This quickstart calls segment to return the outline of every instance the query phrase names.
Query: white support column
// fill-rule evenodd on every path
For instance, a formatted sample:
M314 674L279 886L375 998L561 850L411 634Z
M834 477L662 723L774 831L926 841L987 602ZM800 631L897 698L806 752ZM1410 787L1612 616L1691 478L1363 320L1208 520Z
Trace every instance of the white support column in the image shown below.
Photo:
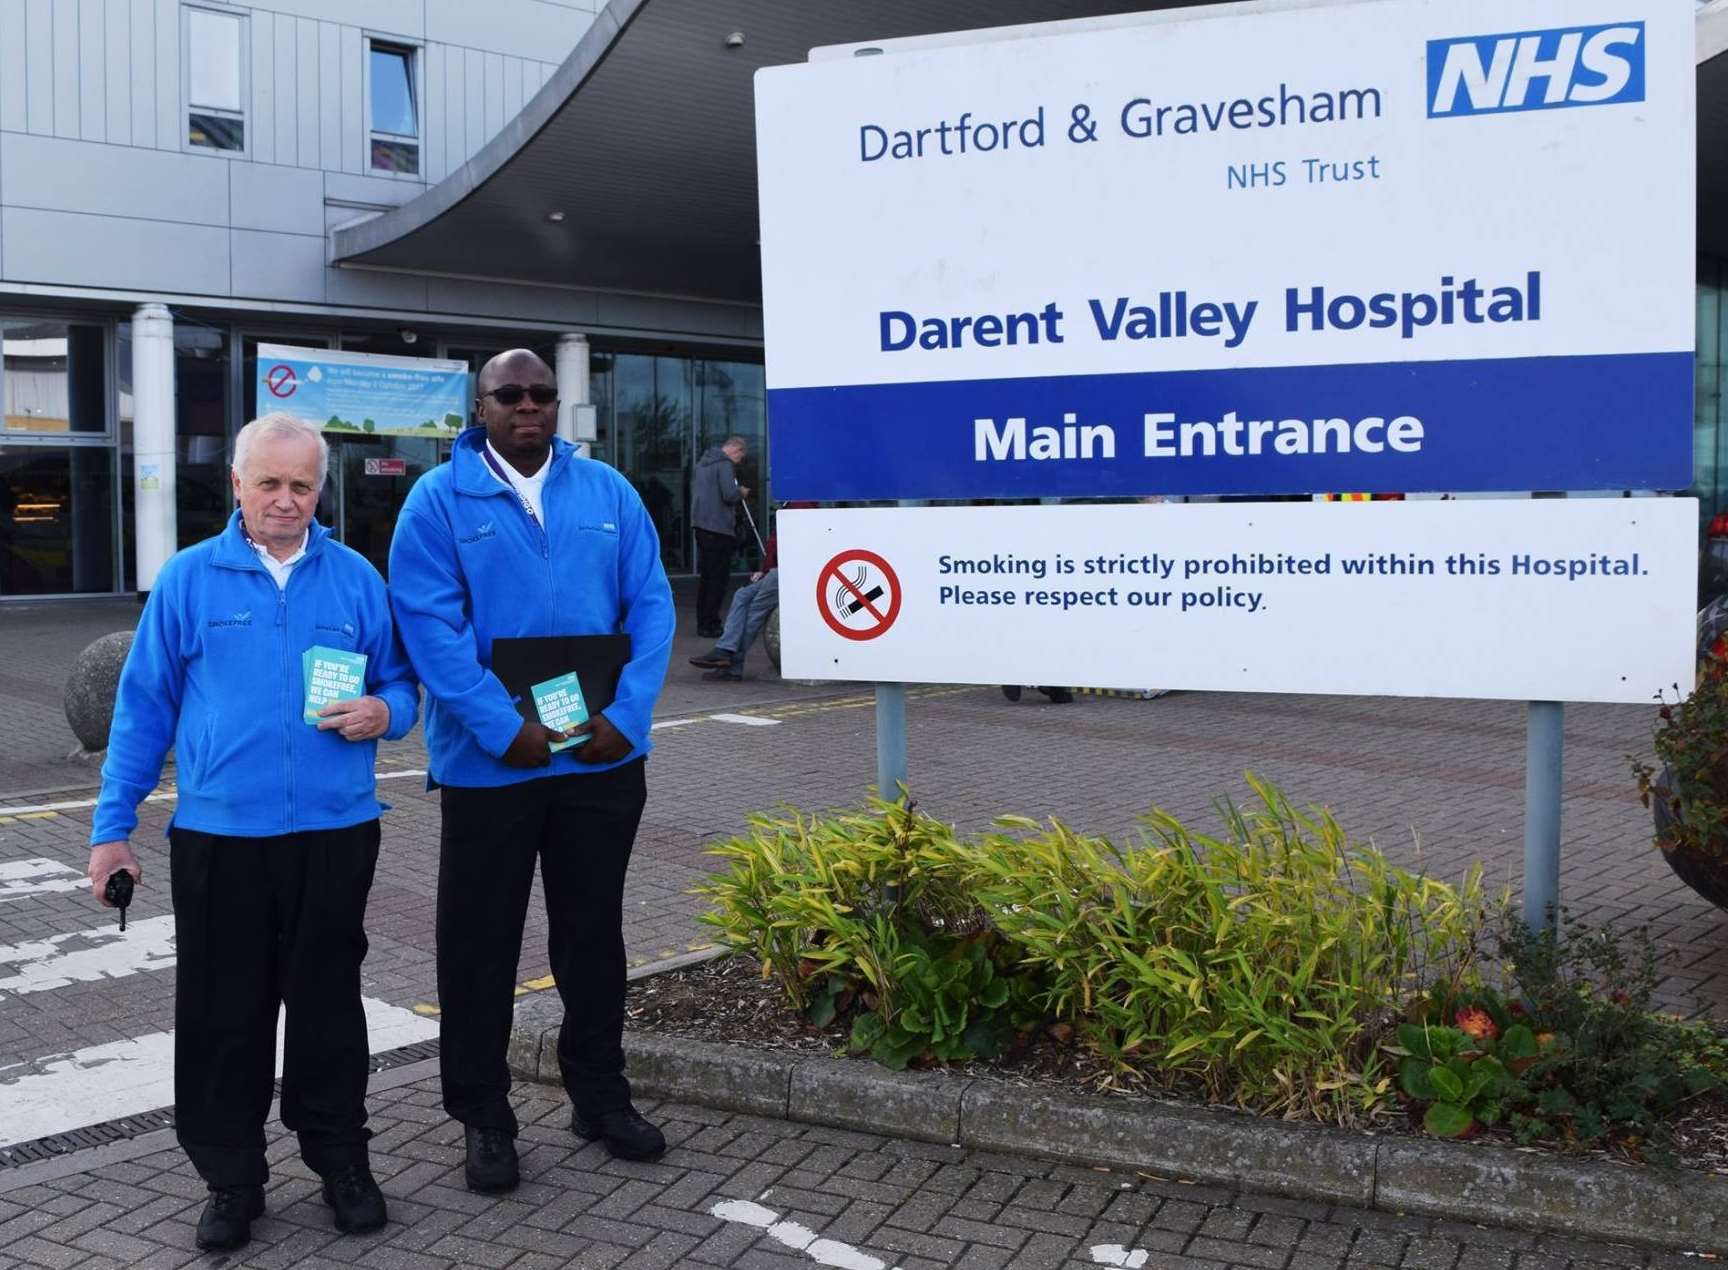
M175 413L175 365L173 319L166 305L151 303L138 306L133 319L134 450L136 586L141 595L151 590L161 567L177 548Z
M578 333L563 333L558 339L554 369L560 392L560 400L557 431L559 436L583 447L583 453L587 454L592 443L597 439L591 397L589 346L585 336Z

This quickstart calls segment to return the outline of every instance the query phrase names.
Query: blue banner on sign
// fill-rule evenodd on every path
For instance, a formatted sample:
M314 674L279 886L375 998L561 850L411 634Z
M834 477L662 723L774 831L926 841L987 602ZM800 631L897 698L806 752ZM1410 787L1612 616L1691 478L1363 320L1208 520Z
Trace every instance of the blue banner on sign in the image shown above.
M284 411L333 433L453 438L465 428L472 395L467 367L461 362L412 358L396 358L260 344L257 362L257 397L259 412Z
M772 482L776 499L833 501L1339 492L1686 489L1692 482L1691 429L1694 356L1692 352L1146 373L770 390Z

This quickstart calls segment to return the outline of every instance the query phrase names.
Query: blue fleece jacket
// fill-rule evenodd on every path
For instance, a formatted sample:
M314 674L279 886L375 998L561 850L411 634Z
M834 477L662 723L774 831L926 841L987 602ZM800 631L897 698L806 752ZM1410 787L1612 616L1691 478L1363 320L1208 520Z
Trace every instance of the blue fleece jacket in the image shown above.
M390 554L390 594L404 645L428 694L426 729L431 779L438 784L469 787L503 786L551 775L598 771L640 758L649 751L652 710L666 674L674 626L673 604L654 526L633 486L611 466L578 456L570 443L557 438L543 490L544 526L531 520L515 493L500 482L484 461L485 430L472 426L457 439L450 459L415 483L397 521ZM632 657L623 670L614 702L602 712L634 748L614 764L583 764L573 750L556 753L549 768L515 769L500 761L524 723L508 691L490 669L492 643L496 638L621 633L631 636Z
M223 533L176 554L162 568L142 614L119 684L101 791L93 819L92 844L125 839L137 825L136 807L156 786L169 744L175 747L178 791L173 825L227 836L262 837L361 824L380 815L374 779L375 742L352 742L303 722L306 688L301 654L316 645L366 653L365 692L386 701L391 715L386 738L400 738L413 728L419 692L393 626L383 579L366 559L333 539L323 525L311 524L304 554L280 590L247 540L237 510Z

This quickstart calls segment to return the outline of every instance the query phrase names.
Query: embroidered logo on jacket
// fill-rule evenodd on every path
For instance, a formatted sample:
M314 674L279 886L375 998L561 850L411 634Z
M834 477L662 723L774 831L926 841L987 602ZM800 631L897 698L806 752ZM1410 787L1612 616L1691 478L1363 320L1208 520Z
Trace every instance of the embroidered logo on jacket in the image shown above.
M237 627L244 627L252 625L253 620L251 610L234 612L231 617L223 619L211 619L207 625L212 628Z
M471 544L496 537L493 522L487 521L476 527L474 533L470 536L459 538L459 542L465 545Z

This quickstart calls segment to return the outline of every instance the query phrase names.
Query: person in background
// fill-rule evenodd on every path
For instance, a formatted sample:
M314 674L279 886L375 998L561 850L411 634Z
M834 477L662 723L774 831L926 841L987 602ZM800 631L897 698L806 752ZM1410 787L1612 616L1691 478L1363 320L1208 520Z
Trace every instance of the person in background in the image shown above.
M766 545L762 569L752 574L749 582L735 593L724 627L711 651L689 659L691 665L705 669L702 680L714 682L741 681L747 651L764 628L778 603L777 535L770 535Z
M280 1111L342 1232L374 1231L386 1221L385 1201L369 1169L365 1106L370 1051L359 976L367 945L362 923L381 841L373 765L377 740L404 736L415 724L419 694L395 632L383 581L372 565L312 520L329 465L325 440L315 425L273 413L248 423L237 435L231 480L238 507L221 533L177 554L164 565L150 594L121 676L93 826L89 876L97 900L118 870L140 881L144 872L129 844L138 804L155 789L169 745L176 749L177 804L168 832L176 946L174 1077L177 1138L210 1191L195 1233L200 1249L232 1249L245 1243L264 1205L266 1119L272 1099L278 1012L286 1008ZM318 646L365 655L362 696L323 705L316 725L306 722L307 688L301 655Z
M730 436L720 446L710 447L699 459L692 480L691 518L696 540L699 579L696 610L698 636L713 638L722 635L720 612L724 600L737 538L738 505L749 495L749 489L736 481L736 468L748 453L745 440L739 436Z

